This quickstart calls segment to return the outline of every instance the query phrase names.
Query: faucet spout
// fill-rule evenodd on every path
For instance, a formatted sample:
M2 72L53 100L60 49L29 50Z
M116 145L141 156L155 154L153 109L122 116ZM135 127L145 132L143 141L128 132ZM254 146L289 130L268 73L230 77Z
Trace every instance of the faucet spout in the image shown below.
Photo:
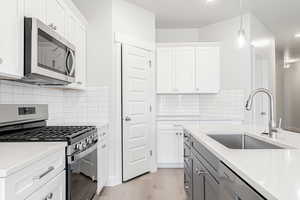
M253 100L256 95L260 93L266 94L268 96L269 102L269 118L268 129L268 133L269 137L273 137L275 132L277 132L276 129L276 125L274 119L274 99L273 95L271 91L265 88L258 88L260 89L253 90L249 96L245 107L247 111L250 111L252 108Z

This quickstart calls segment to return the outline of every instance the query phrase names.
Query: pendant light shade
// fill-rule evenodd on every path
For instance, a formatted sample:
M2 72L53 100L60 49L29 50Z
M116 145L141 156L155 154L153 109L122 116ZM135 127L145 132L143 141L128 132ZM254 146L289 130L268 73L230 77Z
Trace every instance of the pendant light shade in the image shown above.
M246 42L246 34L244 29L240 29L238 32L238 42L239 48L243 48L245 46Z

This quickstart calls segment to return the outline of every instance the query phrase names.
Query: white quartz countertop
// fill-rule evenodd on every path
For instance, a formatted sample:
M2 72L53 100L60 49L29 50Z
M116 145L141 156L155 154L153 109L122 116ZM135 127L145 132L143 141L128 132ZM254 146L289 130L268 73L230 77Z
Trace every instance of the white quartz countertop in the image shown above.
M206 126L185 126L186 129L200 142L248 183L266 198L269 200L300 200L300 134L290 133L283 131L279 131L277 139L271 139L266 136L262 136L257 128L249 126L237 125L208 125ZM240 134L245 132L246 134L288 149L256 150L241 150L229 149L206 135L211 134Z
M64 142L57 142L53 143L45 142L29 142L25 143L21 142L16 143L0 142L0 179L8 176L35 162L51 154L51 153L66 147L67 144Z

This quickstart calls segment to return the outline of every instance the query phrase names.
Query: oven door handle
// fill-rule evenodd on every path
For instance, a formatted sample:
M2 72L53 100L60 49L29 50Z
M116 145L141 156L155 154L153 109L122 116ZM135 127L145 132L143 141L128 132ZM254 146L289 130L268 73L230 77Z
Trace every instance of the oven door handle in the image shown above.
M71 157L68 163L71 164L75 163L76 162L80 159L86 156L96 150L97 150L97 143L95 144L84 151L80 153L76 154L72 156ZM73 156L73 160L72 158Z

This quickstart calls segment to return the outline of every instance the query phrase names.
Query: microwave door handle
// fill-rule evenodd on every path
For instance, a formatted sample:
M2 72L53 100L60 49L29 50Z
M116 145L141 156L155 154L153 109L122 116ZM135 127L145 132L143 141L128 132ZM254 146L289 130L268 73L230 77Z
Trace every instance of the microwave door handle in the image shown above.
M66 71L68 75L70 74L69 67L69 58L71 54L69 49L67 54L66 61L66 66L65 64Z
M69 50L71 56L73 61L72 64L71 68L72 67L70 71L69 70L69 75L72 75L74 73L75 69L75 56L72 50ZM70 66L68 66L69 68L70 69Z

